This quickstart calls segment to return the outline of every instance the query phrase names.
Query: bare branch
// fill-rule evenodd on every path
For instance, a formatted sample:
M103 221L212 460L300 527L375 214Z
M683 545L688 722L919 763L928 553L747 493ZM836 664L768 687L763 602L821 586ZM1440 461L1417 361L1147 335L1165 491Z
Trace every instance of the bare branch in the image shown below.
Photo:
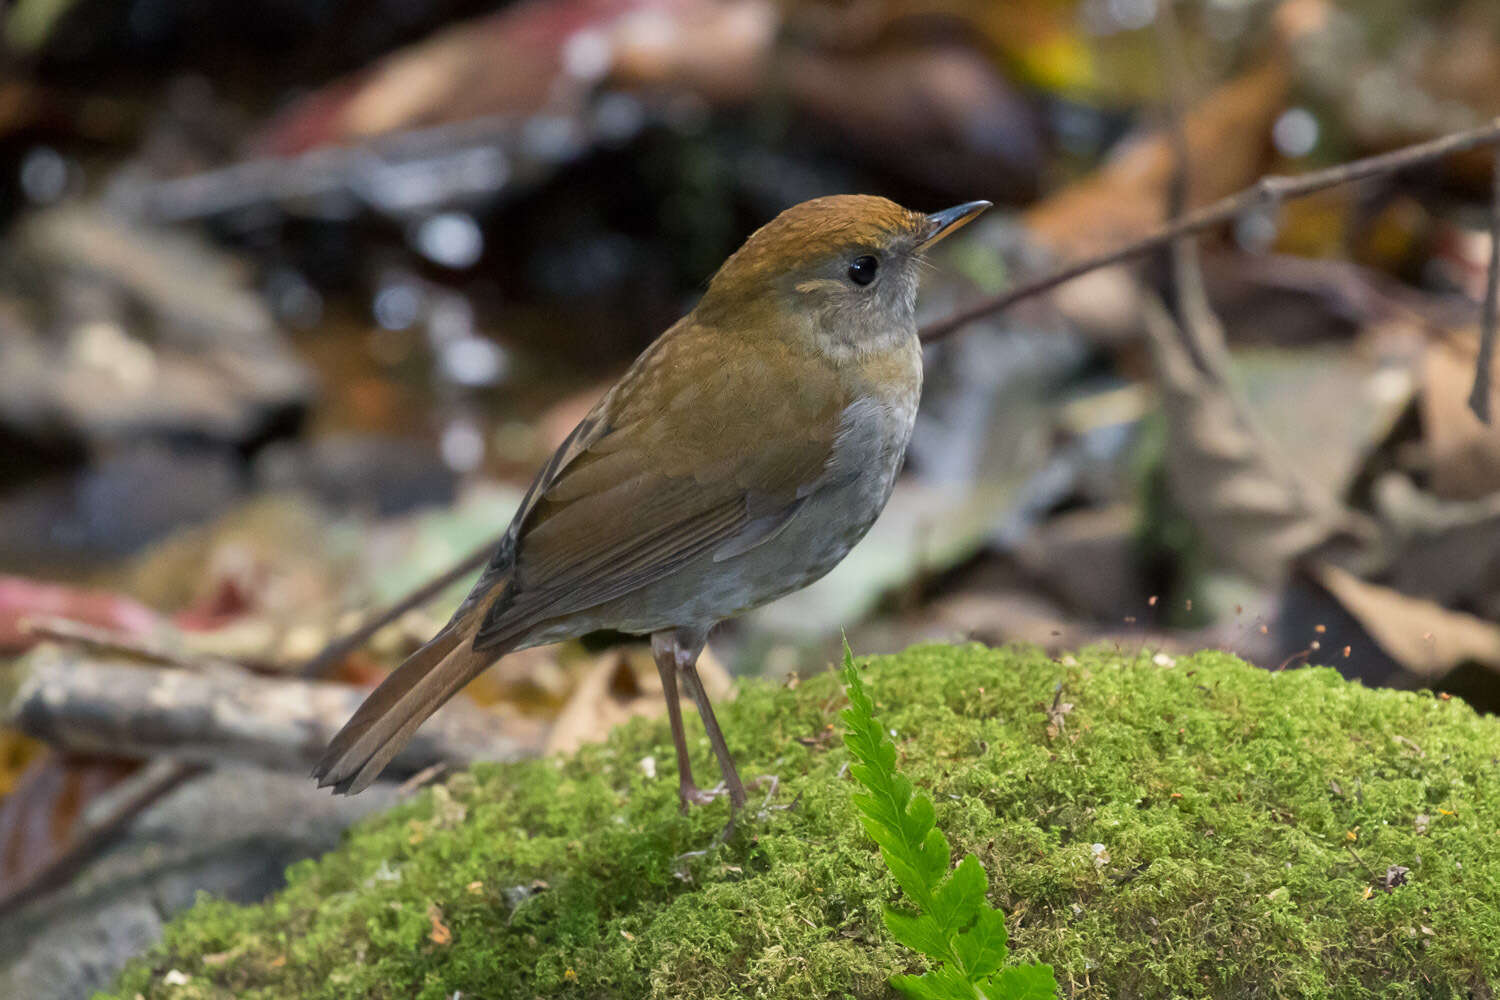
M89 656L51 644L32 651L11 667L10 701L0 706L0 717L23 732L66 751L129 758L167 757L186 763L207 765L242 761L281 771L306 772L322 753L324 745L369 693L359 686L235 673L203 673L148 667L119 658ZM412 743L391 762L392 777L408 776L436 762L463 765L479 759L510 760L536 755L542 747L545 727L540 722L495 714L461 699L438 712L417 734Z
M160 636L138 636L62 617L46 616L24 620L21 624L28 634L43 639L78 645L94 653L124 657L165 666L195 671L215 671L240 673L247 669L240 664L214 657L195 655L163 640Z
M0 918L66 884L128 828L137 816L187 781L205 772L209 768L199 765L165 760L155 762L129 779L121 792L112 796L115 806L106 813L97 817L85 810L79 829L74 832L66 847L40 867L31 871L0 897Z
M1007 308L1021 300L1043 293L1083 274L1151 252L1177 238L1201 232L1231 222L1249 211L1277 206L1283 200L1306 196L1326 189L1375 176L1385 175L1500 142L1500 117L1482 126L1383 154L1300 175L1268 175L1249 188L1173 219L1150 233L1119 248L1086 257L988 298L982 299L922 328L920 335L924 344L939 340L975 320Z
M1481 320L1481 335L1474 384L1469 400L1470 407L1481 421L1488 424L1492 421L1490 402L1492 379L1492 362L1500 316L1496 316L1500 308L1500 147L1496 147L1492 163L1492 192L1489 217L1490 253L1487 271L1486 289Z

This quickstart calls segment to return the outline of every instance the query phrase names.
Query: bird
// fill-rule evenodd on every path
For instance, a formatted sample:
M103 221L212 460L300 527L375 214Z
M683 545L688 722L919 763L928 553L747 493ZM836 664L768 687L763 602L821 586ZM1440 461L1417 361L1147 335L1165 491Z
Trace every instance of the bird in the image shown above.
M694 308L651 343L568 436L537 474L493 556L446 625L382 681L332 740L312 773L321 786L349 795L367 788L427 718L476 676L507 653L607 629L648 637L664 693L677 762L680 810L728 794L731 819L746 804L746 791L697 670L698 658L715 624L807 586L830 571L867 532L889 500L914 426L923 379L915 303L925 253L991 205L980 199L927 215L873 195L832 195L795 204L755 231L717 270ZM708 791L694 782L678 684L695 702L722 778Z

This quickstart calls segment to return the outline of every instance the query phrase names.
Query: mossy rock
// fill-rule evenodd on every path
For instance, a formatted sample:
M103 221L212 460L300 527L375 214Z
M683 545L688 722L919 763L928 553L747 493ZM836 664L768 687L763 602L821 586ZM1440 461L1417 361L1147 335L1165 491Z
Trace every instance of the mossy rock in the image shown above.
M894 730L904 772L934 795L938 820L959 853L976 852L989 872L992 901L1009 913L1015 959L1051 962L1069 997L1491 997L1500 975L1500 722L1427 694L1367 690L1324 668L1268 673L1216 652L1177 660L1097 651L1056 661L1036 651L927 647L870 661L867 678L883 722ZM678 816L672 755L663 723L635 722L570 758L476 768L355 829L337 852L290 869L288 887L262 905L244 907L206 899L170 926L162 942L125 972L114 996L158 998L646 998L888 998L890 973L918 969L920 960L888 939L880 913L897 891L854 817L837 714L846 702L832 673L791 688L751 682L722 714L745 775L778 774L772 809L756 813L726 846L705 853L726 815L722 803ZM713 773L705 739L694 747L700 775Z

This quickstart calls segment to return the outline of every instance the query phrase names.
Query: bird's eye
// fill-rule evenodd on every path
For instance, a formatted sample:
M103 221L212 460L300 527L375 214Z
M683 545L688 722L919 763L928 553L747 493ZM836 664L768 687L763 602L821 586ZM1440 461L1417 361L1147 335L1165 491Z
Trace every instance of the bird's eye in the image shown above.
M863 286L869 285L874 279L878 268L878 259L871 255L863 255L853 260L850 264L848 270L848 275L851 281L858 285Z

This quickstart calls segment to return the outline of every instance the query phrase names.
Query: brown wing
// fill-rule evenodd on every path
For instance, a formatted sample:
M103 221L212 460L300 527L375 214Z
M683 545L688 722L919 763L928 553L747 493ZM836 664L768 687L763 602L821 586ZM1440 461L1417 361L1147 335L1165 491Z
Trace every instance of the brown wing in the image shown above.
M593 411L537 481L516 523L514 560L508 586L491 607L475 636L475 650L510 645L537 623L605 603L666 576L701 554L727 546L739 552L775 534L824 475L847 400L832 372L816 360L780 347L757 351L755 360L732 365L724 359L737 353L711 335L686 336L680 326L665 334Z
M681 324L659 339L573 433L539 475L493 561L446 628L387 678L336 736L314 771L321 784L349 794L367 787L432 712L539 622L604 602L661 578L704 551L722 556L746 550L773 536L824 477L847 399L837 380L815 359L794 356L787 349L763 344L751 360L725 364L733 347L709 337L684 336ZM463 641L475 627L473 644Z

